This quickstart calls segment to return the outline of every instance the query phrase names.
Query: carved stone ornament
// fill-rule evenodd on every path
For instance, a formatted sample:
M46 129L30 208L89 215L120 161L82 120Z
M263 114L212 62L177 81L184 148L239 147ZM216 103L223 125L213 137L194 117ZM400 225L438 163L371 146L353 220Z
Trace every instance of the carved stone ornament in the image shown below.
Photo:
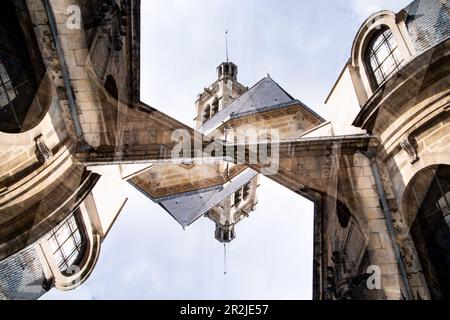
M38 156L38 157L41 162L45 162L54 156L52 152L47 146L45 143L42 135L40 135L35 138L35 139Z
M344 260L339 252L335 251L332 255L331 259L333 263L327 267L327 285L326 300L351 300L352 298L353 291L363 284L368 277L370 277L370 274L364 274L351 277L350 274L344 272Z
M413 136L408 136L407 138L400 143L400 145L402 148L407 154L409 158L411 164L412 164L419 160L419 157L417 153L417 144Z
M128 22L127 14L128 8L128 0L120 0L120 5L114 0L104 0L101 6L100 12L95 16L94 20L93 25L102 27L104 33L110 35L112 44L114 50L118 51L122 50L123 44L123 38L127 35L126 29Z

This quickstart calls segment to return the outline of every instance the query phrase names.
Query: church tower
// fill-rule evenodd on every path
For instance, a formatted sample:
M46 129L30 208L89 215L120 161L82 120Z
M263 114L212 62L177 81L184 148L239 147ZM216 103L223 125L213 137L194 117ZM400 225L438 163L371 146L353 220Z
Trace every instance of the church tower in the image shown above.
M199 94L196 103L197 116L196 117L196 130L204 124L233 101L237 97L243 93L247 88L237 81L238 67L232 62L227 61L220 64L217 68L217 80L208 87L204 88L203 92Z
M230 180L223 188L229 191L217 204L204 215L215 223L215 239L222 243L227 243L232 241L235 237L235 225L241 221L244 217L248 217L250 212L254 211L257 202L256 195L256 190L258 186L258 175L253 170L241 168L232 164L227 164L223 163L224 169L230 172L241 172ZM237 80L238 69L237 65L227 60L221 63L217 68L217 78L210 86L200 93L196 102L197 113L196 120L196 128L207 135L217 130L225 135L224 129L221 125L225 109L229 106L248 89Z

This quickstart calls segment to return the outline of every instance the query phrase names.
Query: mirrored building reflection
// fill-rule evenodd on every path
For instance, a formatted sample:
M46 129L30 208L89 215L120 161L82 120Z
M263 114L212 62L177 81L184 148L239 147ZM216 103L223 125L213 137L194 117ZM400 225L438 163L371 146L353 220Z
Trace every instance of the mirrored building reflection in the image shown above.
M349 58L325 101L332 114L325 120L311 108L289 94L268 74L255 84L243 85L238 80L238 66L227 59L218 66L215 81L203 89L196 99L195 129L140 101L140 2L129 0L8 0L0 3L0 299L36 299L53 287L63 291L76 289L91 275L98 260L101 247L127 200L123 185L129 183L159 205L185 229L202 217L211 220L211 240L227 243L239 239L239 224L257 220L259 175L272 165L277 169L267 176L293 192L314 202L313 297L317 300L374 299L450 299L450 269L449 184L450 148L449 96L450 90L450 4L448 0L415 0L398 12L383 10L368 17L355 35ZM203 138L200 145L175 160L173 154L180 142L194 147L198 137ZM262 155L268 149L277 156L265 162ZM173 139L178 129L188 134L184 137ZM225 158L219 151L230 150L234 152Z

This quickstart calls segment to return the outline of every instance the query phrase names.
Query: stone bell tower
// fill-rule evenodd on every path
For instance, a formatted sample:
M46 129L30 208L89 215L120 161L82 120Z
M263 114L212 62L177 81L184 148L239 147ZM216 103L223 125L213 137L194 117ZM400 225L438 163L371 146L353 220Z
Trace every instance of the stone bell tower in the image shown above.
M221 162L221 168L226 171L229 180L222 187L222 191L216 194L216 204L206 212L205 216L215 223L215 239L223 243L231 242L235 237L235 225L241 221L244 217L248 217L250 212L255 210L256 202L256 191L258 184L258 175L250 169L237 165ZM237 65L227 60L221 63L217 68L217 79L199 95L196 104L197 111L196 122L196 128L206 135L213 134L226 135L225 130L226 123L221 120L226 118L227 108L240 96L248 89L237 80L238 69ZM228 128L234 129L233 125Z
M237 65L232 62L227 61L220 64L217 68L217 80L210 85L209 87L205 88L203 92L199 94L196 102L197 116L195 117L197 130L205 123L228 105L238 96L248 89L237 81L238 68Z

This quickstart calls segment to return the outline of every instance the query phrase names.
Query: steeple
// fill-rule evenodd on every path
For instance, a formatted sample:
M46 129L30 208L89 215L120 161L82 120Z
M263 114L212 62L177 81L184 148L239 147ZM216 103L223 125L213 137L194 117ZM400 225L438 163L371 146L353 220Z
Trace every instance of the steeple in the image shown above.
M197 114L196 119L196 128L199 128L211 118L224 108L237 97L244 92L247 88L245 87L237 81L237 77L238 69L237 65L229 61L221 63L216 69L218 78L210 85L204 89L203 93L200 93L196 102Z
M222 243L228 243L235 239L235 235L234 224L221 224L216 222L215 237L215 239Z
M222 62L217 68L218 80L226 79L230 79L234 81L237 81L237 76L238 70L237 65L236 65L232 62L226 61L228 62Z
M229 61L228 48L228 30L226 30L225 34L225 38L226 62L222 62L217 68L218 75L218 79L221 80L225 78L228 79L237 80L237 66L233 63Z
M227 263L226 248L226 243L224 243L224 276L226 276L227 272Z

